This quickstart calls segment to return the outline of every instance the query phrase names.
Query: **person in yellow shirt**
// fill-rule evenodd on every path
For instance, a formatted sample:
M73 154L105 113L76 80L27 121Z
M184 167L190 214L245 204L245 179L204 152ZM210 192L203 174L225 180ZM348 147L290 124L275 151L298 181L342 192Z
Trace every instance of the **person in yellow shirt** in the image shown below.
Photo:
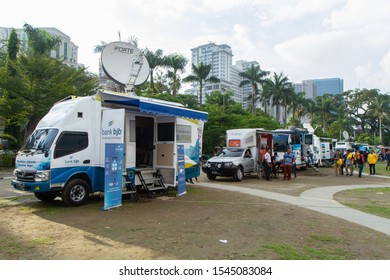
M368 154L368 162L370 171L370 175L375 175L375 165L378 159L378 157L376 153L375 154L374 150L371 150L370 154Z

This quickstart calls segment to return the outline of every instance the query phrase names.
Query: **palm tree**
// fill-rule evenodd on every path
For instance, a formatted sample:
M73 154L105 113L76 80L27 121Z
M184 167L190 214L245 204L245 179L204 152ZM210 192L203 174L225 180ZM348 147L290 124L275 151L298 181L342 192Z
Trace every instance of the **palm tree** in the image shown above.
M293 92L291 94L290 105L288 109L292 114L292 121L293 125L298 126L300 125L300 121L303 116L308 110L308 99L305 98L305 92L301 92L297 93Z
M165 63L164 61L165 66L166 66L173 69L172 71L168 71L168 78L172 78L172 95L175 96L181 85L180 84L180 76L176 73L179 72L183 73L188 62L188 59L181 55L177 54L172 54L165 57Z
M389 117L390 97L389 95L384 95L378 94L373 100L370 107L370 110L372 110L374 116L378 118L379 122L379 133L380 143L384 143L382 141L382 124L383 120L385 117Z
M221 80L214 76L208 77L210 73L211 69L211 65L204 64L202 61L199 65L196 65L192 64L192 74L188 76L183 79L184 82L195 82L199 83L199 106L202 106L202 95L203 87L204 83L219 83L220 81Z
M258 84L263 85L265 81L264 77L268 75L269 73L270 72L261 70L259 65L254 65L252 64L250 68L246 69L247 70L238 74L244 79L240 82L239 87L250 84L252 88L251 101L252 99L252 112L254 115L256 108L256 102L259 96L258 85Z
M315 108L317 120L318 125L319 124L321 123L322 129L324 133L327 131L328 127L331 122L333 115L334 109L333 100L333 96L330 94L324 94L326 95L318 96L316 97L314 103L315 101Z
M164 64L163 52L161 49L157 49L155 52L151 51L148 49L146 49L144 54L149 64L150 70L150 89L152 93L155 93L156 92L154 84L153 75L155 69L159 66L163 66Z
M282 73L278 74L274 73L272 79L267 79L264 85L263 91L265 91L267 95L272 98L272 105L275 106L276 112L276 121L280 122L280 112L279 107L282 103L285 108L286 112L286 107L288 103L288 95L291 94L291 84L288 79L289 78Z

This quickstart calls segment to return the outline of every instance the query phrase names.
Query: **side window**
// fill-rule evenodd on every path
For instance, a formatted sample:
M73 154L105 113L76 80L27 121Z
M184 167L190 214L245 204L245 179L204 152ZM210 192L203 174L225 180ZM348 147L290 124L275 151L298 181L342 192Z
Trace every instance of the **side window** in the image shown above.
M72 154L85 149L88 147L88 133L82 132L63 132L59 137L56 143L56 147L54 153L54 158L59 158L67 155Z

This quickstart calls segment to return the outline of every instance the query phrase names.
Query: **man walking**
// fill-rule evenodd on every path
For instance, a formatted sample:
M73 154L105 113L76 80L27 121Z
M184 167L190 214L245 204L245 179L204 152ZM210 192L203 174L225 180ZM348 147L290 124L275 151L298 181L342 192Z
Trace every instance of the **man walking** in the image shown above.
M353 176L353 171L354 157L350 150L347 150L346 159L346 176Z
M266 178L267 181L272 181L270 180L271 166L272 162L270 153L270 149L267 149L266 154L265 152L264 160L263 164Z
M378 156L377 155L374 151L375 150L371 150L370 154L368 154L368 162L370 171L370 175L375 175L376 171L375 169L375 165L378 160Z
M336 153L334 155L334 159L333 157L335 168L335 176L341 175L342 174L341 171L342 166L343 162L341 158L340 150L336 150Z
M357 165L358 166L359 174L359 175L357 176L362 177L362 171L365 163L364 160L364 156L363 151L360 151L360 153L357 151L355 156Z
M292 153L290 148L289 147L287 151L284 155L283 162L284 176L284 180L290 180L291 178L292 168L295 160L294 153Z

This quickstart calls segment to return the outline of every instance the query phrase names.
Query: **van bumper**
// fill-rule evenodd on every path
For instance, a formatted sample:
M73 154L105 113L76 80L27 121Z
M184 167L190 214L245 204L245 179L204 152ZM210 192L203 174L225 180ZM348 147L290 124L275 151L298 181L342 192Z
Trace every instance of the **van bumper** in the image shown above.
M50 188L50 184L49 181L41 182L27 182L15 180L12 180L11 183L12 186L17 190L32 192L47 192L54 191Z
M204 173L218 176L227 177L232 177L235 173L238 167L239 166L233 165L231 166L223 166L219 168L217 167L202 167L202 170Z

